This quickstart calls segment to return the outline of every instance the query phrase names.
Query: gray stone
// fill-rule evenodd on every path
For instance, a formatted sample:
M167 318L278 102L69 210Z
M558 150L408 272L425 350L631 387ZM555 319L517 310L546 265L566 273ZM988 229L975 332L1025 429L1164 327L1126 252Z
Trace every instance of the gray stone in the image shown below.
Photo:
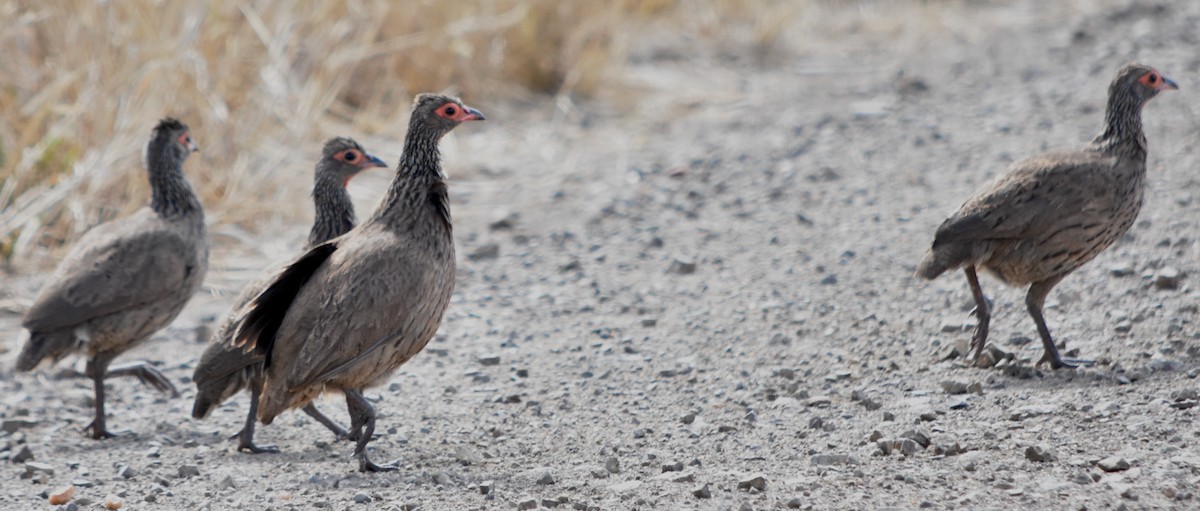
M137 475L137 471L128 465L121 465L117 473L119 476L125 479L131 479Z
M796 497L791 499L786 503L786 507L790 509L799 509L803 507L803 501L800 497Z
M818 466L851 465L855 465L859 463L856 457L845 454L820 454L814 455L810 458L810 464Z
M684 275L696 273L697 265L693 260L674 259L668 271L672 273Z
M487 495L491 493L495 489L495 484L494 480L488 480L479 484L478 488L481 494Z
M611 456L605 460L605 468L609 473L616 474L621 472L619 459L615 456Z
M1057 461L1057 454L1048 446L1044 445L1028 446L1024 452L1025 456L1029 461L1036 462L1050 462Z
M555 484L556 480L551 470L545 469L541 474L535 482L539 485L548 485Z
M178 476L181 478L185 478L197 476L201 473L196 465L181 465L178 469Z
M480 246L466 256L472 261L480 261L498 258L500 251L500 246L495 243L489 243Z
M16 453L11 456L9 461L12 463L21 463L25 462L34 458L34 456L28 445L22 445L20 449Z
M518 503L517 509L521 511L535 509L538 507L538 503L536 499L531 497L526 497L521 499Z
M445 486L449 486L452 482L450 477L446 473L442 471L438 471L433 474L432 477L434 484Z
M959 381L944 381L940 384L946 394L957 395L966 394L969 392L967 384Z
M475 465L483 462L483 456L477 451L470 446L462 445L455 446L455 457L458 462L463 465Z
M712 497L709 484L706 483L698 487L693 490L692 493L695 497L703 499L708 499Z
M760 491L765 491L767 484L765 478L761 475L756 474L743 477L737 484L737 488L747 490L754 489Z
M922 451L923 447L917 442L909 438L905 438L899 441L899 452L906 457L910 457Z
M501 357L496 354L485 354L475 357L478 363L484 366L494 366L499 365L501 361Z
M919 444L921 448L927 448L931 443L929 434L922 430L910 429L901 434L899 438L906 439L910 439Z
M42 473L52 477L55 473L55 468L50 464L31 461L28 461L24 463L25 471L24 478L27 478L35 474Z
M370 496L363 492L357 492L352 497L354 502L358 504L365 504L371 501Z
M1106 472L1115 472L1128 470L1130 466L1129 462L1123 458L1117 456L1113 456L1101 460L1096 463L1097 467Z
M18 418L7 419L0 422L0 431L11 434L23 429L32 428L38 426L38 421L30 419Z
M1160 269L1154 276L1154 284L1157 289L1178 289L1181 280L1184 276L1182 272L1176 268L1168 266Z

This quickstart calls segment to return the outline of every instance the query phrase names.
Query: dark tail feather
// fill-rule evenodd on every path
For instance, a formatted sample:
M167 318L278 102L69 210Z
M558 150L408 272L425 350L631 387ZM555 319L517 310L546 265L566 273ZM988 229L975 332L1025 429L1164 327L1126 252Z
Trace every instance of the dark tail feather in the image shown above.
M31 371L40 363L48 357L56 361L72 351L76 345L74 333L70 328L51 332L31 332L30 337L23 347L19 355L16 366L17 371Z
M336 241L314 247L284 270L250 305L249 310L240 321L233 341L235 346L251 348L257 353L265 356L265 365L269 367L271 360L271 352L276 334L292 302L311 277L324 263L337 248Z

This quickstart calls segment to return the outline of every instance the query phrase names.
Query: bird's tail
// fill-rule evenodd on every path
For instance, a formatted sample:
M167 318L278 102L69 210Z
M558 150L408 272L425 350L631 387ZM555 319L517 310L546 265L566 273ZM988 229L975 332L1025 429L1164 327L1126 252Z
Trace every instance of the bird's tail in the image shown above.
M16 367L17 371L32 371L39 363L48 358L55 360L60 359L72 351L76 346L76 337L71 329L65 329L48 332L30 332L30 337L24 345L18 357Z

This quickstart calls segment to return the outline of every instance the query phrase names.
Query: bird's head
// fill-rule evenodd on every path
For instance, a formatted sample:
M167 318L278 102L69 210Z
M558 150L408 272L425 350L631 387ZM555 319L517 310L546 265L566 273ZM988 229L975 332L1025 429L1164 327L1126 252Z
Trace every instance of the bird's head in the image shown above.
M464 104L457 98L444 95L424 93L419 95L415 98L410 129L418 123L423 123L425 128L433 132L439 138L453 129L460 124L467 121L481 121L485 119L484 115L479 111Z
M387 167L386 163L379 158L366 152L359 143L350 138L338 137L327 141L322 152L322 158L317 166L317 174L316 179L331 178L342 183L343 187L347 185L350 179L362 171L370 168L381 167Z
M1110 87L1110 94L1115 95L1123 93L1130 95L1141 104L1147 101L1162 91L1169 90L1178 90L1178 86L1175 82L1152 67L1141 64L1134 63L1125 66L1119 70Z
M191 153L199 150L193 138L187 125L175 118L168 117L161 120L156 126L143 154L143 162L148 164L151 153L158 158L164 157L182 163Z

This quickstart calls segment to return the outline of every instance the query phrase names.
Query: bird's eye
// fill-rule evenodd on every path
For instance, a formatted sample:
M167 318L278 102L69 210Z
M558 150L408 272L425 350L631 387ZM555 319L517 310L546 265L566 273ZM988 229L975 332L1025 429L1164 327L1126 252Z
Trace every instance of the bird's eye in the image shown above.
M452 106L448 107L444 110L444 111L447 116L454 116L457 112L457 110Z
M357 154L353 151L349 151L345 153L344 159L349 162L354 162L357 158Z

